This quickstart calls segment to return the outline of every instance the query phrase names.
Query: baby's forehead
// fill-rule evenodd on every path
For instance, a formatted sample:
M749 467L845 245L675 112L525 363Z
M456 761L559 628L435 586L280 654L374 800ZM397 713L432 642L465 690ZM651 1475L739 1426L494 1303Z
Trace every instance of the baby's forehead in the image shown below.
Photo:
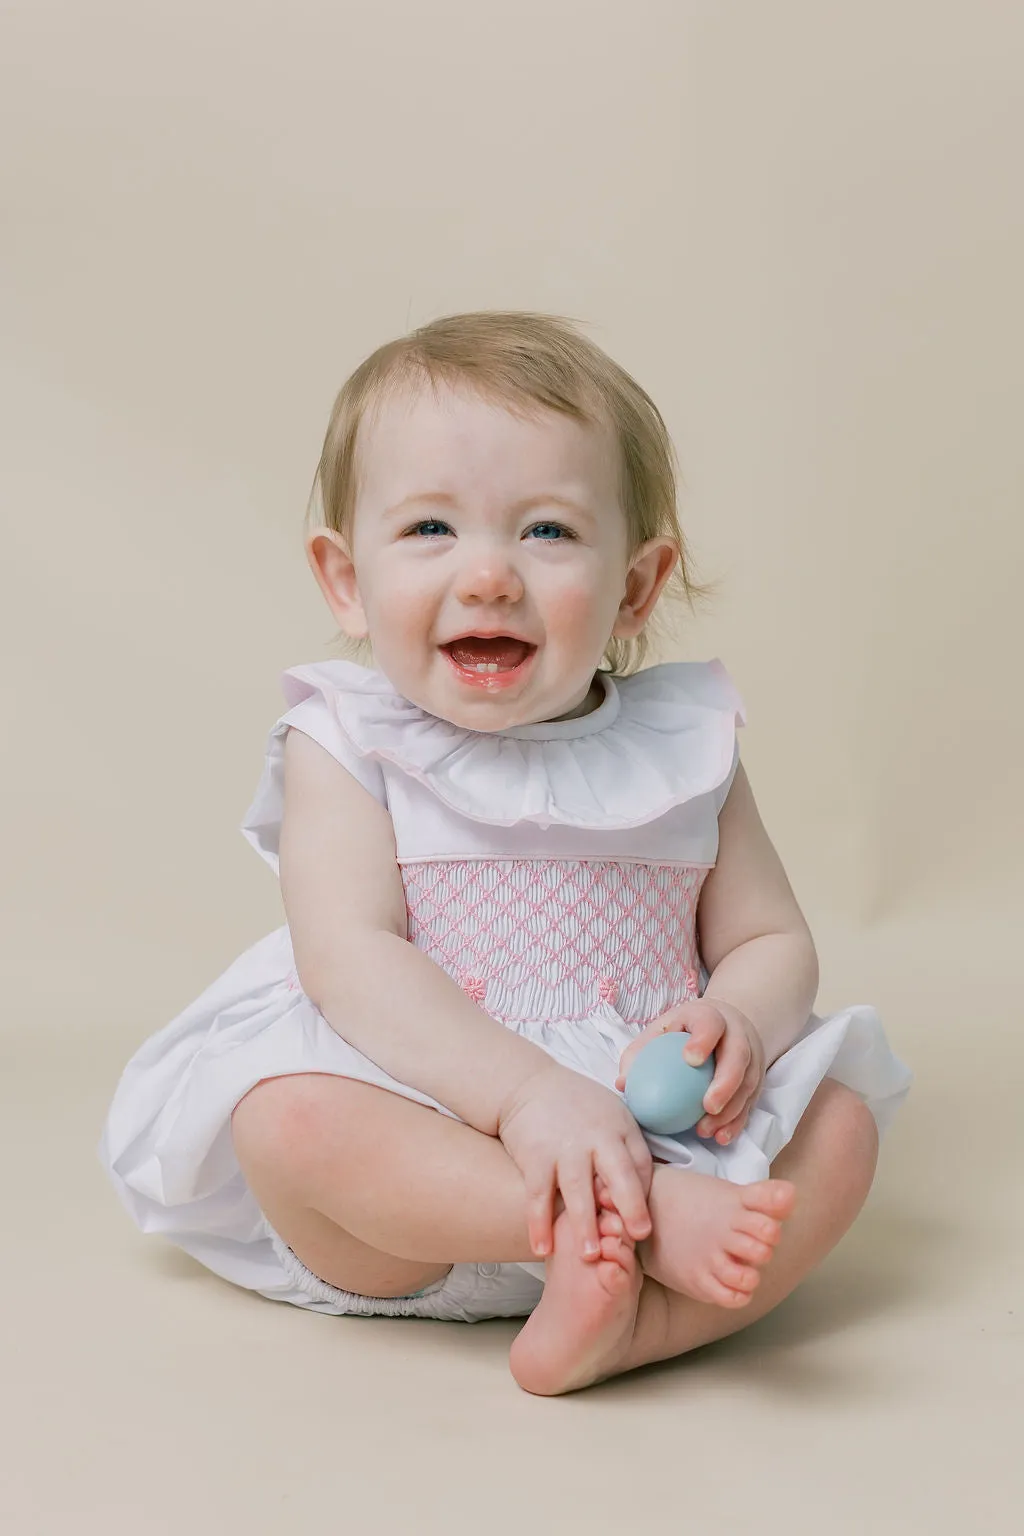
M399 376L384 382L366 404L363 423L372 431L384 426L399 430L419 420L439 424L491 418L506 424L550 430L569 423L585 426L585 422L536 398L511 391L504 393L465 377L431 379L425 376ZM591 413L597 421L599 409L596 403Z
M408 468L423 469L431 462L437 467L452 464L477 473L488 467L497 472L525 465L525 458L555 473L568 471L599 482L618 469L619 444L611 423L597 414L586 420L529 398L496 395L475 388L470 381L401 380L368 404L357 435L361 477L394 479Z

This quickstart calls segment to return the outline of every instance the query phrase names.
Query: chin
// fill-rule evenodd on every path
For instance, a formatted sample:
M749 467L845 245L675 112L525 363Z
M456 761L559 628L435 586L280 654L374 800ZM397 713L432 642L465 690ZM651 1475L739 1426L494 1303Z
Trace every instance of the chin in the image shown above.
M420 706L463 729L484 733L495 732L527 723L528 712L523 712L507 701L495 699L482 698L472 703L456 700L443 701L439 699L433 704L426 703Z

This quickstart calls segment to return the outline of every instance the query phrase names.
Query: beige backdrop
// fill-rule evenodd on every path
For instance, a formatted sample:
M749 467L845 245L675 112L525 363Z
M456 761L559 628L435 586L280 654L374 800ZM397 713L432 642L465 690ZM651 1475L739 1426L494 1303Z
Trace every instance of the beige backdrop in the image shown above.
M599 0L152 4L24 0L0 12L3 591L5 960L5 1310L14 1447L5 1528L20 1532L271 1532L301 1524L373 1531L619 1530L713 1521L718 1532L1010 1530L1021 1483L1008 1458L1021 1408L1019 1135L1020 715L1024 216L1020 188L1024 14L1006 3ZM556 1404L525 1399L504 1372L510 1328L336 1322L245 1297L134 1232L99 1176L92 1148L125 1057L282 916L276 887L239 835L286 665L327 655L333 626L301 555L301 516L332 397L347 372L381 340L442 313L480 307L536 307L578 317L659 401L683 461L683 519L718 600L682 630L674 655L722 655L748 701L745 757L762 809L821 942L824 1006L874 999L919 1078L863 1219L818 1276L758 1330L690 1360Z

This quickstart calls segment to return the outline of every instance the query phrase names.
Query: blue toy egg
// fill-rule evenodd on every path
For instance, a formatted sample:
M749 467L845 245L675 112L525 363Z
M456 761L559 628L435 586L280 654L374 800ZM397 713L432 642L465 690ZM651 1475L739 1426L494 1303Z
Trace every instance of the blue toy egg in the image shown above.
M690 1066L682 1056L692 1037L686 1032L669 1032L655 1037L639 1051L628 1074L625 1086L625 1102L638 1124L645 1129L658 1134L676 1134L692 1129L704 1114L703 1101L714 1075L714 1054L698 1067Z

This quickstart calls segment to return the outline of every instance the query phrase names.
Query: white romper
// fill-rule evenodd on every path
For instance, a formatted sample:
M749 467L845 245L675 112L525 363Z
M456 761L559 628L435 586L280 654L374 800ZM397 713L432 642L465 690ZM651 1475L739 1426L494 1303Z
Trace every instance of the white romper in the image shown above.
M697 949L696 912L701 886L718 853L718 817L735 774L743 707L721 663L665 663L618 680L599 673L605 699L592 714L482 734L432 716L397 693L382 673L340 660L291 668L281 679L288 708L270 732L263 774L241 831L276 872L282 810L284 737L294 727L314 738L390 811L407 902L408 940L446 970L481 1008L567 1065L614 1089L620 1054L640 1029L675 1003L698 996L707 978ZM176 1018L142 1045L123 1071L106 1122L99 1155L124 1203L142 1231L161 1233L220 1276L267 1296L325 1312L425 1316L464 1320L529 1314L542 1292L542 1264L457 1264L448 1277L413 1297L373 1298L343 1292L312 1275L268 1224L244 1180L231 1144L230 1119L235 1105L262 1078L315 1071L360 1079L451 1114L429 1096L392 1078L337 1033L300 989L286 924L257 941ZM743 1133L726 1149L690 1134L647 1137L656 1157L742 1184L763 1179L826 1075L845 1083L865 1099L883 1132L910 1085L910 1072L891 1052L875 1010L857 1005L823 1019L813 1014L797 1042L771 1066Z

